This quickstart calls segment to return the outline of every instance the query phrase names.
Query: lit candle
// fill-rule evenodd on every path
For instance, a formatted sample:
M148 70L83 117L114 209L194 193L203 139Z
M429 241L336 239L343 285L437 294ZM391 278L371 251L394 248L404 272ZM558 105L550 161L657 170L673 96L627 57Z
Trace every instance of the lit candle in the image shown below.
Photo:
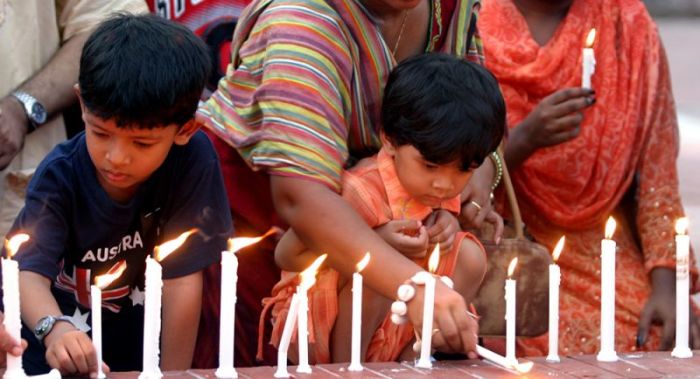
M291 340L291 336L293 332L295 324L297 320L298 310L298 295L295 293L292 298L279 345L278 350L278 362L277 369L274 375L277 378L289 378L290 375L287 369L287 364L288 350Z
M176 239L168 241L159 246L154 249L154 255L155 259L150 256L146 258L145 286L143 358L143 371L139 374L139 379L157 379L162 378L162 373L159 366L159 353L161 325L162 288L163 284L162 277L162 267L159 262L163 260L183 244L190 235L197 231L194 229L180 235Z
M516 281L512 277L518 261L518 257L514 257L511 261L508 267L508 278L506 279L505 288L506 313L505 317L506 321L506 355L505 357L512 365L517 364L517 359L515 353L515 347L516 313Z
M582 83L581 87L586 88L591 88L591 76L595 71L596 61L593 48L592 47L595 40L596 33L596 29L594 28L589 31L586 40L586 45L583 49L582 74Z
M309 364L308 355L308 290L315 284L317 271L326 258L328 254L323 254L316 259L308 268L301 273L301 284L297 287L298 303L298 342L299 362L297 368L297 373L311 373L312 371Z
M362 371L363 369L360 356L361 346L361 335L362 305L362 300L363 278L361 274L362 270L366 267L370 259L369 251L356 266L357 271L353 274L352 295L352 323L351 346L351 361L348 370L351 371Z
M611 362L619 360L615 350L615 280L616 244L612 237L615 231L616 225L614 218L610 217L607 222L605 228L605 237L602 241L601 248L602 252L601 263L601 318L600 335L601 347L596 359L600 361Z
M556 245L553 254L553 263L549 267L549 349L549 353L546 360L552 362L559 362L560 360L558 353L558 332L559 310L559 291L561 276L559 267L556 263L562 251L565 242L565 238L563 235Z
M425 275L425 291L424 300L422 333L421 338L421 348L419 360L416 363L416 367L423 368L432 368L431 355L431 349L435 295L436 278L432 275ZM430 273L434 274L438 267L440 254L439 242L432 252L429 259L428 266Z
M688 225L688 219L684 217L677 220L675 227L676 231L676 261L677 259L676 271L676 344L672 352L672 357L683 358L691 358L693 354L689 347L688 341L689 325L689 243L689 237L686 233Z
M264 238L276 232L277 228L272 228L262 236L256 237L242 237L229 239L228 244L228 250L221 252L221 283L220 316L219 366L215 373L216 377L221 378L237 378L238 376L234 366L234 337L235 315L235 307L237 299L237 280L238 260L236 256L236 252L260 241Z
M91 329L93 346L94 346L96 353L98 371L97 378L102 379L106 378L102 368L102 290L111 284L115 280L120 277L127 267L126 261L120 261L108 270L106 274L97 276L93 279L95 284L91 286L91 301L92 323Z
M17 342L21 341L20 295L19 292L19 275L18 262L12 259L15 254L23 243L29 240L29 235L25 234L18 234L5 241L5 246L7 257L2 259L2 279L4 314L4 326L8 334ZM26 376L22 363L22 357L16 357L8 352L6 355L6 368L4 378L18 378Z

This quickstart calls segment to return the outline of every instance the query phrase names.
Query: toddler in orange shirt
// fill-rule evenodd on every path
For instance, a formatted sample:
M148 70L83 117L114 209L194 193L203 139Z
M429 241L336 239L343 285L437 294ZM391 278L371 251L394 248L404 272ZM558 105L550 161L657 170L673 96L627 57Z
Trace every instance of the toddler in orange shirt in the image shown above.
M343 174L342 195L364 220L394 248L423 267L427 266L427 256L437 242L441 246L441 260L436 274L451 277L455 287L469 303L476 293L486 271L486 260L482 246L474 236L460 230L456 216L460 210L460 197L474 170L497 148L504 134L505 122L505 105L495 78L482 66L443 54L426 54L409 59L397 66L390 76L384 94L381 136L383 147L376 155L363 159ZM351 281L328 267L319 272L316 284L309 291L310 363L349 362L351 325ZM396 325L390 321L391 301L366 287L363 292L362 349L363 361L388 361L409 357L415 328L410 324ZM282 280L274 287L272 297L265 299L266 311L272 308L273 328L271 344L278 345L294 289L299 282L298 272L309 266L319 254L306 248L290 228L277 246L274 259L283 271ZM290 359L294 361L296 349L289 349Z

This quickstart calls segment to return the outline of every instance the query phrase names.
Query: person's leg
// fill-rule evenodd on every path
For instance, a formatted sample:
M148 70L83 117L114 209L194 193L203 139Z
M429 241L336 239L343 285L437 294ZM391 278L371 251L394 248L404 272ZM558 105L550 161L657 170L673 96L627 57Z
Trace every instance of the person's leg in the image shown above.
M475 242L468 238L464 238L460 246L460 249L453 275L451 276L454 282L454 289L462 295L467 303L470 303L476 295L486 272L487 264L487 258L482 248Z
M331 335L331 354L333 362L349 362L351 358L352 313L352 280L341 280L339 282L338 307L339 311L333 331ZM362 321L361 346L361 360L365 361L367 350L373 336L390 311L391 301L365 286L363 290Z

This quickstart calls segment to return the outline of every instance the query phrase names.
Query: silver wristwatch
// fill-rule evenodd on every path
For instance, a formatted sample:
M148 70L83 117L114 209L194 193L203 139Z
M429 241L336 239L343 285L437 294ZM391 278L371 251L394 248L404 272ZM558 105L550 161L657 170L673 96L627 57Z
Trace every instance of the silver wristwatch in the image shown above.
M72 317L63 315L59 316L54 316L50 315L41 318L37 323L34 328L33 332L38 341L42 342L45 337L50 333L56 322L61 321L65 321L71 323L75 327L79 329L76 325Z
M23 91L15 91L10 94L22 104L29 121L28 129L27 132L30 133L47 120L47 112L45 108L35 97L28 93Z

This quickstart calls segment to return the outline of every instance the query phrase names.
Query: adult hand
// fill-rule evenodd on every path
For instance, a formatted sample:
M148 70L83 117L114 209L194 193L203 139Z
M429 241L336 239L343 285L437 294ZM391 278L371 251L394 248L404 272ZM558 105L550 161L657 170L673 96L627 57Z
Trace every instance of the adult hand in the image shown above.
M16 155L18 154L24 142L27 130L27 118L21 104L13 98L7 96L0 101L0 170L5 169Z
M676 322L675 305L675 270L667 268L655 268L651 273L652 291L640 315L637 337L637 346L641 347L646 341L652 322L656 322L662 324L662 332L661 343L657 350L671 350L675 339L675 326Z
M537 149L548 146L556 145L570 140L576 137L580 131L580 126L583 119L582 111L595 103L595 91L585 88L564 88L544 98L517 127L512 130L509 143L519 144L528 151L528 156Z
M93 344L91 340L86 333L76 329L70 324L63 322L57 322L52 330L45 338L45 343L47 347L46 354L46 361L51 367L59 370L62 375L66 375L79 374L83 375L90 374L91 377L96 377L97 371L97 359ZM103 370L108 373L110 369L103 363Z
M2 323L4 316L1 312L0 315L0 367L6 367L6 356L5 352L9 353L15 356L20 357L27 345L27 341L23 340L19 343L9 334Z
M377 234L392 247L400 252L405 256L409 258L422 258L426 256L428 249L428 234L425 227L420 221L410 220L392 220L385 224L374 229Z
M462 192L462 206L459 218L461 226L465 229L473 229L480 228L484 221L493 224L494 228L494 241L499 244L504 228L503 219L493 209L491 201L491 188L495 174L495 168L491 159L486 159L482 165L474 171L473 175Z
M426 221L427 232L429 240L429 244L428 251L431 251L438 242L440 245L441 253L446 253L451 251L455 238L456 234L460 229L458 219L451 213L443 209L438 209L431 214Z
M436 284L434 316L432 339L432 347L441 352L466 354L471 359L477 359L476 348L478 336L478 324L476 320L468 315L465 301L461 295L448 287L438 280ZM422 332L424 291L424 286L416 286L416 295L413 300L408 302L408 317L417 331Z

